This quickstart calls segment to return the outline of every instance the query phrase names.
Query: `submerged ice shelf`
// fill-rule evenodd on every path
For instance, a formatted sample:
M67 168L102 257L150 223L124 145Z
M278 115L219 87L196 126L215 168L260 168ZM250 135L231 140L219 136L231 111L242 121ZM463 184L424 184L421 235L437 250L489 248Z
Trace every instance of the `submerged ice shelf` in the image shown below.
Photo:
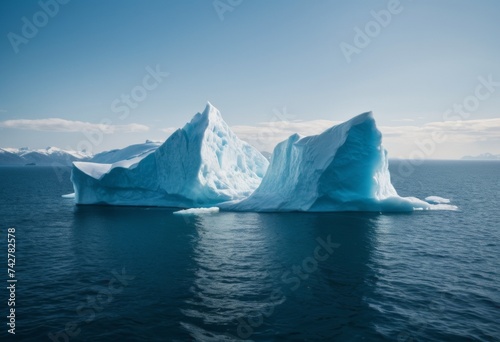
M270 166L265 157L253 147L239 139L224 121L218 110L209 103L203 113L199 113L183 128L176 131L155 151L111 164L102 164L75 162L72 172L76 204L96 204L175 207L182 208L207 208L215 206L227 211L306 211L317 212L340 211L405 211L439 209L457 209L440 197L430 196L424 201L414 197L400 197L391 183L386 150L382 146L382 135L377 128L371 112L361 114L318 135L305 137L295 134L275 147Z

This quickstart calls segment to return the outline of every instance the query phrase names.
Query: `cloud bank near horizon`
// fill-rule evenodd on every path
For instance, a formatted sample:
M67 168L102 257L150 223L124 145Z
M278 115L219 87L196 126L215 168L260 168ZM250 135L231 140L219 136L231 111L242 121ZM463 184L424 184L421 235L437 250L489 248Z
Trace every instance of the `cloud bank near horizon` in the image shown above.
M94 123L80 121L68 120L60 118L48 118L44 119L20 119L8 120L0 122L0 127L6 128L35 131L56 132L93 132L100 131L107 134L118 133L126 133L145 132L149 131L149 127L141 124L134 123L123 125L116 125L101 123L96 124Z
M419 126L415 125L378 126L383 135L383 143L392 158L421 158L422 154L426 158L459 158L466 154L478 154L477 149L486 146L500 146L500 118L493 119L467 120L453 121L431 122ZM263 151L272 151L277 144L296 132L302 135L313 135L318 134L339 122L327 120L310 120L312 121L272 122L266 122L253 126L247 125L232 126L233 131L242 139L246 141ZM499 153L500 149L496 151L482 151L486 152Z
M459 158L466 154L479 154L485 152L500 153L500 150L490 151L487 146L500 146L500 118L486 119L430 122L420 125L413 125L410 120L401 121L402 125L392 126L380 125L379 129L383 134L383 143L391 158L421 158L440 159ZM277 120L259 123L255 125L235 125L230 127L239 137L262 151L272 152L277 143L287 139L291 135L297 133L305 136L318 134L332 126L340 123L339 121L323 120ZM92 132L101 132L107 134L112 138L114 134L131 133L148 133L161 132L165 139L176 130L171 127L153 130L148 126L136 123L117 125L68 120L59 118L35 119L21 119L0 121L0 128L61 133Z

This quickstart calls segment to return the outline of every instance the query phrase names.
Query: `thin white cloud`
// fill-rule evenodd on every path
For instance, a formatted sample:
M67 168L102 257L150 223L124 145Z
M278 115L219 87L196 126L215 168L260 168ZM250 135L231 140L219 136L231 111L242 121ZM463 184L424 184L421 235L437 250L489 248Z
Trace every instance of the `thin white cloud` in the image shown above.
M305 136L318 134L322 132L326 129L341 122L326 120L296 121L278 121L262 122L255 126L240 125L231 127L234 132L243 140L248 142L260 150L272 152L276 144L286 139L291 135L297 133Z
M167 133L168 137L169 136L174 132L178 129L177 128L169 127L167 128L160 129L161 132Z
M409 118L401 118L403 119L398 119L390 120L393 122L413 122L416 120Z
M21 119L1 121L0 123L0 127L6 128L50 132L72 132L95 131L101 131L106 134L115 133L130 133L145 132L149 130L149 127L141 124L134 123L123 125L116 125L99 123L99 124L86 122L69 120L58 118L48 118L46 119Z
M420 126L383 126L379 129L384 133L384 137L388 139L396 138L405 138L410 140L421 139L431 136L432 134L441 133L446 135L446 141L459 143L484 141L491 139L496 140L500 139L500 119L493 119L470 120L456 121L431 122Z
M451 159L460 158L467 154L479 154L487 151L495 153L500 153L500 119L482 119L480 120L448 121L438 122L432 122L419 126L385 126L379 127L383 134L383 140L384 146L388 149L390 157L415 159L416 158L439 159Z

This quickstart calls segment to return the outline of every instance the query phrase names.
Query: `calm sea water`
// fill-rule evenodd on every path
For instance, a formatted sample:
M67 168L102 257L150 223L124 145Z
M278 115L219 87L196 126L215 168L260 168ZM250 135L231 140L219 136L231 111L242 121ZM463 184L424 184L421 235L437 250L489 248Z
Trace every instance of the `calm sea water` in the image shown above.
M218 341L242 339L261 341L321 340L350 341L500 341L500 162L427 162L402 176L396 162L391 164L395 185L400 194L421 197L436 195L449 198L460 210L386 214L349 213L315 214L293 213L281 214L223 213L193 217L174 216L172 209L78 206L60 195L73 191L68 174L42 167L0 168L0 313L0 340L7 339L7 227L16 228L16 340L46 341L165 341Z

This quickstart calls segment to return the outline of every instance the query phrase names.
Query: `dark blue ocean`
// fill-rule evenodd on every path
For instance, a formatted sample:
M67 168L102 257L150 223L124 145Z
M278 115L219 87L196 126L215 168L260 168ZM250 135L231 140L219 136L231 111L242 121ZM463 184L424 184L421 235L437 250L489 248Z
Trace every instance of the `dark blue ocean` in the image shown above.
M377 213L281 214L225 213L197 216L173 216L173 209L88 206L77 206L60 195L73 192L68 170L39 167L0 167L0 340L39 341L323 341L500 341L500 162L430 161L405 171L398 162L390 163L394 184L401 195L423 198L432 194L447 198L459 207L459 211L431 211L402 214ZM7 233L9 227L15 228L15 339L9 332Z

